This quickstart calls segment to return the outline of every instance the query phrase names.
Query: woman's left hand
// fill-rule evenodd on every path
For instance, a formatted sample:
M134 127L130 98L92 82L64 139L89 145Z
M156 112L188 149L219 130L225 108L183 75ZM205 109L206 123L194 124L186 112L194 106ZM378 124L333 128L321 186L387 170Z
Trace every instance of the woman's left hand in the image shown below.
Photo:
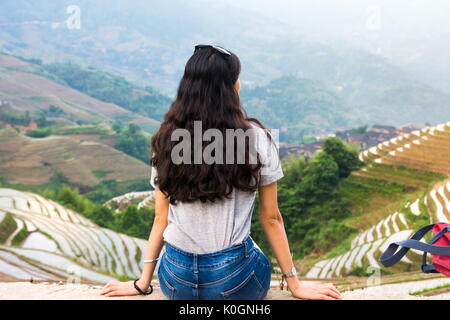
M138 295L139 293L135 288L133 282L135 281L121 282L113 280L107 283L103 288L100 294L108 297L115 296L129 296ZM139 285L139 280L137 283L138 287Z

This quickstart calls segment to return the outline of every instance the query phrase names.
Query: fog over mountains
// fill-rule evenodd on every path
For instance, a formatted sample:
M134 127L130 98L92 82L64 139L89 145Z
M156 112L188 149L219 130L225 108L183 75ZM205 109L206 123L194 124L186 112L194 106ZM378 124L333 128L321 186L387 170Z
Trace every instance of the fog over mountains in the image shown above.
M340 108L336 110L336 118L355 118L348 115L357 110L358 117L347 122L315 121L315 127L331 131L338 127L378 123L401 125L409 122L436 123L450 116L449 92L446 83L450 62L445 54L449 28L436 28L443 15L437 15L436 22L423 30L431 30L430 34L414 32L413 24L402 14L401 5L391 5L384 1L375 3L350 1L348 6L334 5L327 1L280 1L275 4L267 1L247 1L239 4L229 1L184 0L158 1L90 1L41 1L21 0L0 2L0 11L9 13L0 17L0 51L31 58L38 58L46 62L70 60L122 75L132 81L145 86L150 85L172 98L186 61L192 53L194 44L213 43L222 45L237 53L243 64L242 76L244 104L254 98L250 96L255 87L266 87L270 90L270 81L286 76L314 81L338 95ZM64 21L73 18L73 12L66 11L71 4L80 9L80 28L70 29ZM293 101L285 106L288 115L307 105L307 100ZM415 1L412 7L403 2L404 13L419 12L419 8L427 7L423 1ZM277 126L279 122L263 115L261 120L272 126ZM278 102L272 98L266 107L274 110L279 109ZM315 113L319 106L311 103L309 113ZM291 119L282 117L289 126L295 126ZM281 88L280 96L289 93Z

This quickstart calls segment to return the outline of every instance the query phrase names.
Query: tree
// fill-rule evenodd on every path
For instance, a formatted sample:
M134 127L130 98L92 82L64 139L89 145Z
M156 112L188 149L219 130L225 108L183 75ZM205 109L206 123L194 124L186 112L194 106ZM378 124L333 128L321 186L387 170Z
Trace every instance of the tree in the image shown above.
M46 117L47 116L43 113L40 113L36 119L35 120L36 123L39 128L46 127L48 124Z
M148 137L144 136L141 131L140 127L136 124L130 123L126 129L122 131L115 145L115 148L146 163L149 163L149 141Z
M114 121L111 126L112 130L116 132L116 133L120 133L122 131L123 127L122 123L117 121Z
M322 144L322 148L324 152L332 157L337 164L339 169L339 177L342 178L348 177L352 171L357 169L361 167L361 163L358 158L358 153L356 149L352 149L341 140L338 138L327 138Z
M330 196L333 191L337 186L340 178L338 165L335 161L332 156L324 152L320 152L315 155L310 164L301 183L302 188L302 192L310 194L309 200L320 200L326 199L327 196ZM310 198L315 197L314 199Z

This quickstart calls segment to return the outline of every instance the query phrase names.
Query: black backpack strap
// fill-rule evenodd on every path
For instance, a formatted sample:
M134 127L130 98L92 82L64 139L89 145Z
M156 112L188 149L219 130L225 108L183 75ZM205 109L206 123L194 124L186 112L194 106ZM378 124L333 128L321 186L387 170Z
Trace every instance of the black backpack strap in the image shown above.
M401 260L406 254L410 249L414 249L435 254L434 248L439 246L434 246L418 241L429 231L433 228L434 224L430 224L420 229L413 234L408 240L391 243L385 251L380 257L380 261L385 267L389 267L395 264ZM448 250L448 254L450 254L450 247L442 247ZM433 252L429 251L433 249ZM396 250L401 247L398 251ZM436 253L439 254L444 254L442 253Z
M422 262L421 269L423 273L439 273L435 268L433 264L428 264L426 261L426 257L427 253L425 251L422 258Z

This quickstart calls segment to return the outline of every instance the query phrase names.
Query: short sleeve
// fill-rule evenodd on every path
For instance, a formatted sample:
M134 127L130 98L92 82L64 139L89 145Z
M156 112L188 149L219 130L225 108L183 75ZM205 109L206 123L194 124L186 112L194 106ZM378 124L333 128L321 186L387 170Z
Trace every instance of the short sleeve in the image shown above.
M158 187L155 183L155 179L157 176L157 171L155 167L151 166L151 171L150 184L154 189L158 189Z
M284 177L284 174L282 169L281 162L278 149L276 145L276 141L273 136L269 131L269 133L272 137L272 139L269 138L266 133L262 128L257 136L258 138L258 151L261 158L262 163L262 167L260 173L260 180L259 185L262 186L270 184Z

